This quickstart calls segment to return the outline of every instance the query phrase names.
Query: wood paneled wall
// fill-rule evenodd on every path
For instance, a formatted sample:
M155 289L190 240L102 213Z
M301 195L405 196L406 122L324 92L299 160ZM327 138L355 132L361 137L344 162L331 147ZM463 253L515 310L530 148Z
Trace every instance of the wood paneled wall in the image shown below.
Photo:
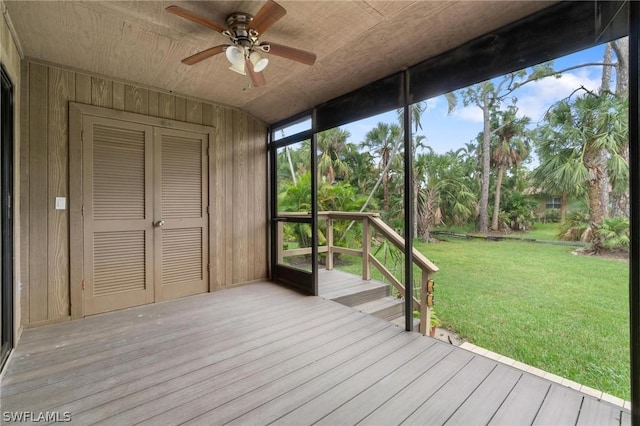
M20 210L20 201L19 197L21 185L20 176L20 157L21 135L20 129L22 108L21 91L22 84L21 77L21 58L15 41L9 29L7 17L4 13L5 7L4 2L0 0L0 62L8 74L14 86L14 198L13 202L14 238L14 345L19 337L22 328L21 319L21 274L20 261L21 257Z
M211 286L213 290L239 283L265 278L267 274L266 246L267 230L266 205L266 125L243 112L222 106L198 101L51 66L28 62L24 68L28 113L23 119L23 157L22 181L26 188L22 192L22 232L24 245L22 262L23 300L22 317L25 324L45 323L70 318L69 251L69 210L55 210L55 197L69 197L69 144L68 105L70 101L216 127L216 140L210 151L213 165L214 184L211 188L214 202L209 209L216 225L210 231L210 247L216 260L211 266Z

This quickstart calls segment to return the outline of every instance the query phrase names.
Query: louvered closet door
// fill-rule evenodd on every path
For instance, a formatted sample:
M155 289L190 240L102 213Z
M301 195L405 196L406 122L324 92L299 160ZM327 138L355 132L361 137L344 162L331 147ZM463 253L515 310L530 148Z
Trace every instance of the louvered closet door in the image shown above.
M99 117L85 116L83 120L83 191L84 253L84 302L86 315L154 302L153 269L153 183L153 162L152 147L153 127Z
M203 134L159 128L154 129L155 168L155 254L156 288L160 296L156 300L165 300L204 292L208 291L208 222L207 203L208 197L207 150L208 142L207 135Z

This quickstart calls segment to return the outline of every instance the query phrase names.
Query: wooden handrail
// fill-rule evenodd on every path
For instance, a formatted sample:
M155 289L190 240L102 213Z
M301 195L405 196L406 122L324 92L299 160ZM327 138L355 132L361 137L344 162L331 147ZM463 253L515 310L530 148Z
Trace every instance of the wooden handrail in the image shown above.
M327 256L325 266L327 270L333 269L333 253L342 253L362 257L363 266L362 280L371 280L370 266L373 265L398 291L403 297L407 297L405 288L402 284L371 252L370 226L374 228L404 254L405 250L405 240L381 219L379 213L365 212L342 212L324 211L318 213L318 219L327 220L326 235L327 245L318 247L318 253L326 252ZM429 305L430 296L432 296L428 291L428 286L433 274L439 270L437 266L427 259L424 255L414 248L412 252L412 262L421 269L420 301L411 294L414 308L420 312L420 331L425 335L431 330L431 309ZM333 220L361 221L363 225L363 241L361 250L339 247L334 245L333 234ZM278 250L278 262L283 261L284 257L311 253L311 247L286 250ZM309 213L301 212L283 212L278 214L278 218L295 218L310 217ZM282 239L283 223L278 222L279 238ZM282 248L282 240L278 246Z
M375 228L404 253L405 240L384 222L380 218L373 217L369 219ZM422 253L415 249L412 249L412 258L414 263L422 269L426 269L432 272L436 272L440 269L425 257Z

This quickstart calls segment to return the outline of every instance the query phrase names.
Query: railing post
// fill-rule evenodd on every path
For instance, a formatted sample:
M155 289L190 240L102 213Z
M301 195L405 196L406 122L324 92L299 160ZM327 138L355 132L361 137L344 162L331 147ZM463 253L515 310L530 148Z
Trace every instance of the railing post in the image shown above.
M422 268L421 275L420 305L420 332L424 335L429 335L431 328L431 309L428 305L428 293L427 288L430 277L429 272Z
M363 217L362 222L363 225L362 230L363 235L362 242L362 256L363 260L362 269L362 276L363 280L371 280L371 272L369 258L370 251L371 245L371 241L369 229L369 217Z
M277 263L280 264L284 264L284 222L278 220L277 225L277 241L276 239Z
M331 217L326 218L326 236L327 252L326 256L325 265L326 270L333 270L333 221Z

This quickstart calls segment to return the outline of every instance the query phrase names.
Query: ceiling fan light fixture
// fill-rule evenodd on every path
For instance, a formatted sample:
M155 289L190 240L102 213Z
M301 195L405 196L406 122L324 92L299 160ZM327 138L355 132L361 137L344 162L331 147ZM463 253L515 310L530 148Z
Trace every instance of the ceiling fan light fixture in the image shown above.
M254 71L257 72L262 72L267 66L269 62L270 61L266 58L262 57L258 52L254 51L250 54L249 58L252 63L254 67Z
M240 65L243 65L245 61L244 56L244 49L238 46L230 46L226 48L225 54L230 63L240 69Z
M228 68L231 70L242 75L246 75L245 68L245 64L243 63L241 64L233 64Z
M172 5L166 8L167 12L209 28L229 39L229 44L218 45L198 52L182 60L185 65L194 65L206 59L224 52L231 65L229 69L237 73L250 76L252 87L263 86L267 83L262 72L268 65L269 59L263 57L264 53L270 54L308 65L314 65L317 56L313 53L287 46L266 42L261 42L260 37L274 24L286 14L286 10L274 0L268 0L254 16L241 12L235 12L227 17L226 26L218 23L198 14L176 5Z

